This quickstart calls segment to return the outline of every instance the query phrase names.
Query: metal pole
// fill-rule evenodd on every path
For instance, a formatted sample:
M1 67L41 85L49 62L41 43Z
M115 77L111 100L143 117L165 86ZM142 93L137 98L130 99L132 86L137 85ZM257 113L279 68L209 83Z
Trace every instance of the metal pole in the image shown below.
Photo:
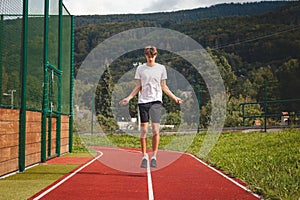
M92 98L92 108L91 123L91 134L93 134L94 124L94 120L95 106L95 99L94 101L95 96L93 93Z
M242 106L242 110L243 122L243 126L245 126L245 105L243 102Z
M3 46L4 30L3 32L4 26L4 15L1 15L0 22L0 94L2 94L2 50ZM2 103L2 95L0 95L0 106Z
M56 150L57 156L60 156L61 152L61 113L62 95L62 78L63 74L62 73L59 77L58 75L58 108L57 113L58 111L57 123L56 142ZM63 20L62 16L63 8L62 10L63 2L62 0L59 0L59 24L58 31L58 47L59 45L58 52L58 69L62 71L62 55L63 57L62 48L62 43L63 36L62 38L63 31L62 33L63 27Z
M267 80L264 80L264 132L267 132Z
M48 154L47 154L49 158L51 156L52 142L52 116L51 114L48 118Z
M48 34L49 18L48 20L49 12L49 0L45 0L44 22L44 58L43 62L44 66L44 74L43 93L43 100L42 111L43 109L42 116L42 124L41 143L41 162L46 162L46 134L47 124L46 124L48 109Z
M48 148L47 146L48 152L48 157L52 156L51 155L52 145L52 121L53 101L53 86L54 72L55 71L51 70L51 74L49 78L49 85L48 92L49 90L48 99L48 103L50 103L50 112L51 113L47 114L48 122ZM48 66L47 65L47 70L48 70ZM48 75L48 71L47 72L47 77Z
M73 100L74 94L74 16L71 16L71 52L70 59L71 63L70 68L70 87L71 91L70 98L70 110L69 129L69 152L71 153L73 149L73 128L74 110L73 108L74 104L74 98Z
M16 92L16 90L11 90L11 95L10 93L11 97L11 109L15 108L14 107L14 92Z
M198 86L198 99L197 97L198 101L198 124L197 133L200 133L200 127L201 127L200 123L200 119L201 113L200 112L201 108L200 95L200 83Z
M22 42L22 50L21 63L22 63L21 72L22 81L21 88L22 86L21 93L21 105L19 117L19 122L20 120L19 127L19 171L21 172L25 171L25 164L26 156L25 152L26 146L26 94L27 72L27 60L28 28L28 0L24 0L23 3L23 13Z

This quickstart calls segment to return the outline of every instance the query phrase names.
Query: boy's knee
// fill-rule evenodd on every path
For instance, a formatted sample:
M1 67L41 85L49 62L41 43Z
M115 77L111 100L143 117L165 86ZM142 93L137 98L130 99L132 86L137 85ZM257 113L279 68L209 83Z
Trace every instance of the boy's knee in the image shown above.
M146 138L147 136L147 134L148 132L146 128L142 127L141 130L140 138Z
M159 134L159 124L153 124L152 129L152 134L155 135Z
M159 129L153 129L152 132L153 136L156 135L160 134L159 133Z

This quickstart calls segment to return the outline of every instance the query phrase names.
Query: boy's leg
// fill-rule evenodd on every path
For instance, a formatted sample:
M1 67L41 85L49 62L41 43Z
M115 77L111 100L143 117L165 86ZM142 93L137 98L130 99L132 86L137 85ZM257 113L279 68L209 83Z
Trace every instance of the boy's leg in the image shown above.
M152 143L153 157L156 158L156 157L158 150L160 138L159 129L159 125L161 124L157 123L152 123L152 135L153 133L152 139Z
M148 122L144 123L141 123L141 133L140 137L141 149L143 156L141 166L141 168L147 168L148 159L147 150L147 141L148 125L149 127Z
M153 133L152 140L152 145L153 155L151 159L150 166L155 168L157 167L156 158L158 150L159 143L160 137L159 132L160 120L162 107L162 103L160 102L153 102L153 103L149 112L152 122L152 135Z
M146 156L147 152L147 136L149 123L145 122L147 123L141 123L141 131L140 140L141 146L141 150L143 154L143 156Z

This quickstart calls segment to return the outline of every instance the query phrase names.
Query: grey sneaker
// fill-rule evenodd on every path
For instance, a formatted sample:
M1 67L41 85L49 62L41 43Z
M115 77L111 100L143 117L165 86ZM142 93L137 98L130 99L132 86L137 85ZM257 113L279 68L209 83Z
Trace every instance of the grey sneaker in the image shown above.
M142 160L142 162L140 167L143 168L147 168L147 162L148 162L147 158L144 157Z
M157 165L156 160L157 159L153 158L152 157L150 166L153 168L157 168Z

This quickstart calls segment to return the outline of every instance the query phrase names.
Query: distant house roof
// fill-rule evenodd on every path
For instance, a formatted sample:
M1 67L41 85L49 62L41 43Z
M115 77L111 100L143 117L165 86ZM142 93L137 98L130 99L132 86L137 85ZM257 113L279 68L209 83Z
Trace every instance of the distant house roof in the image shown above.
M290 113L288 112L282 112L283 118L287 118L285 119L289 118L288 114Z

